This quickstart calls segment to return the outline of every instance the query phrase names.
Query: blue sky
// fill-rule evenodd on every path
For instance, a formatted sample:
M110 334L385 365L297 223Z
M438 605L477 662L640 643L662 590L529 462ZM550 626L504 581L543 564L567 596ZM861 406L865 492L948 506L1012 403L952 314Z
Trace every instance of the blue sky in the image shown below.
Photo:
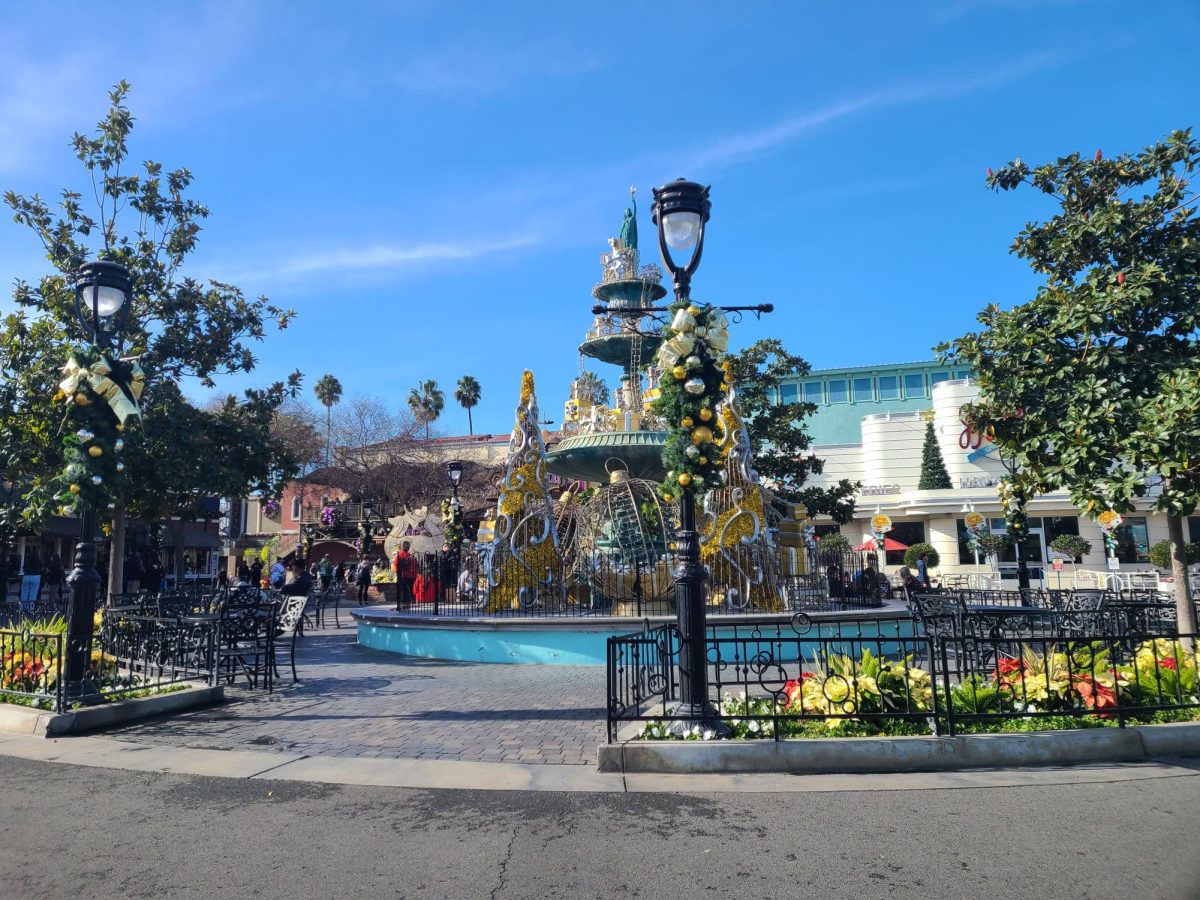
M734 346L772 335L818 367L925 359L936 341L962 334L989 301L1009 305L1032 296L1037 281L1007 249L1020 226L1048 209L1033 193L997 195L984 190L984 170L1017 156L1040 162L1071 151L1130 151L1200 119L1194 64L1200 3L1042 0L907 3L701 4L450 3L412 2L120 3L9 4L0 19L0 188L47 195L85 184L68 139L101 117L107 87L122 77L132 82L133 155L194 171L193 195L213 210L188 273L227 280L299 312L294 326L264 343L255 375L223 382L227 390L273 380L298 367L310 385L326 371L339 376L349 394L378 394L401 406L410 386L433 377L450 393L459 376L472 373L484 385L475 430L508 431L523 367L534 369L544 416L558 420L590 312L599 259L636 184L644 261L656 261L648 210L650 187L683 175L712 185L713 215L693 296L721 304L774 302L777 313L736 327ZM7 220L0 222L0 275L35 278L46 268L33 238ZM439 428L465 434L466 414L451 401Z

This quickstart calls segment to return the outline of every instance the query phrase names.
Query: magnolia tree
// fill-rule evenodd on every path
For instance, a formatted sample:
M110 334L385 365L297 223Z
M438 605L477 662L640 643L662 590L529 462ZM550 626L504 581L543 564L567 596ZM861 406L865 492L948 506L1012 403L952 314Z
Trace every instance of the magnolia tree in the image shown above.
M269 327L285 328L293 315L262 298L248 298L235 285L192 277L183 272L209 210L189 195L193 174L184 167L167 171L157 161L131 167L127 143L135 121L124 103L130 87L122 81L109 93L110 108L92 137L76 134L72 143L90 184L87 195L67 188L53 206L39 195L4 194L14 219L39 241L53 270L33 284L17 281L14 296L20 309L5 320L0 335L0 378L15 387L0 397L6 428L0 443L0 457L9 458L14 447L22 452L10 474L19 484L25 525L33 530L54 505L46 488L62 470L61 407L53 399L66 354L88 340L76 315L73 284L82 264L97 257L117 261L129 270L134 285L128 320L117 352L138 360L146 375L140 422L125 432L123 487L112 497L110 591L120 591L125 511L151 518L191 515L199 498L241 495L253 489L272 494L299 469L293 452L271 429L275 411L299 389L299 372L265 389L221 399L204 409L190 403L182 389L188 383L211 389L217 377L255 369L254 344L264 339ZM176 540L177 566L182 564L181 542Z
M987 185L994 190L1033 189L1054 202L1047 220L1029 223L1010 248L1044 280L1033 298L1006 311L992 304L978 316L983 329L936 348L944 360L973 369L981 396L967 411L972 425L991 434L1004 455L1015 462L1002 494L1025 501L1036 493L1065 487L1082 512L1094 518L1107 510L1122 512L1148 507L1167 514L1179 627L1194 633L1196 622L1187 575L1183 520L1200 502L1200 225L1192 181L1200 150L1190 131L1179 131L1140 152L1084 157L1076 153L1036 167L1018 159L987 175Z

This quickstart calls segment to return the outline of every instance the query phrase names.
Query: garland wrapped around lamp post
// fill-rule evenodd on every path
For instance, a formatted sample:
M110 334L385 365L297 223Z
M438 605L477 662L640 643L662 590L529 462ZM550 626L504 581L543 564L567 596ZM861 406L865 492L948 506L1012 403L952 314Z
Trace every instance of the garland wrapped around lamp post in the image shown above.
M123 433L130 418L141 418L137 403L144 389L145 375L136 362L112 357L107 352L129 313L133 284L127 268L109 260L98 260L83 264L76 280L76 311L90 346L69 352L55 398L66 406L63 443L64 471L49 484L64 514L78 514L82 522L74 567L67 579L72 588L68 619L65 678L68 695L76 698L89 692L87 678L97 596L101 579L96 567L95 533L97 508L108 508L126 468L119 458L124 446Z

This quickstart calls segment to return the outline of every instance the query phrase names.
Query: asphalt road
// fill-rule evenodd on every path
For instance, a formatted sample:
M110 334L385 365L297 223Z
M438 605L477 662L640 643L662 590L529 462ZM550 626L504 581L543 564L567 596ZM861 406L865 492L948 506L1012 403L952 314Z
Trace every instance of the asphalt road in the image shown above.
M1122 898L1192 900L1200 896L1200 775L1093 784L871 792L764 794L585 794L442 791L254 781L96 769L0 757L0 890L4 897L305 898L641 898L722 897L755 898Z

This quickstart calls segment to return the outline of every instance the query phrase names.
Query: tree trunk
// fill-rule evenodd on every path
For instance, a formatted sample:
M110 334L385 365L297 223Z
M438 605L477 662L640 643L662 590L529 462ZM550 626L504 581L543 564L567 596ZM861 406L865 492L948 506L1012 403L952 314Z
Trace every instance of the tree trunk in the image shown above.
M1195 634L1197 630L1197 622L1188 573L1188 566L1184 536L1183 517L1171 514L1168 518L1168 532L1171 551L1172 574L1174 581L1178 628L1181 634Z
M469 435L473 435L473 420L472 416L471 407L468 406L467 409L469 421Z
M112 598L123 593L123 570L125 554L126 506L123 493L118 493L112 513L110 544L110 554L107 590L106 597L109 606Z
M328 467L332 465L331 456L331 431L332 423L331 419L332 413L332 407L330 404L327 408L327 436L326 459L326 466Z

